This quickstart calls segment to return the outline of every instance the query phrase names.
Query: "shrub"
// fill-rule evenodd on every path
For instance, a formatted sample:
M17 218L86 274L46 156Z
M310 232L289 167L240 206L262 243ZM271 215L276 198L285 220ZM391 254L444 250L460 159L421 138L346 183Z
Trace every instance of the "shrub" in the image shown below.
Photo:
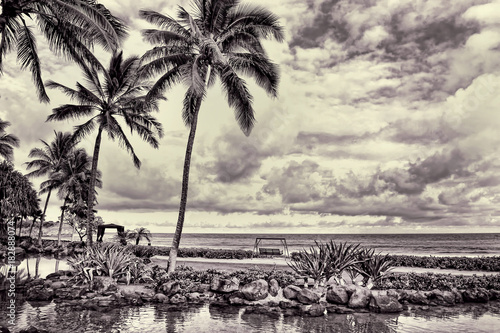
M500 256L484 257L446 257L424 256L398 255L390 255L389 257L393 263L393 266L415 267L448 269L467 270L491 271L500 272Z

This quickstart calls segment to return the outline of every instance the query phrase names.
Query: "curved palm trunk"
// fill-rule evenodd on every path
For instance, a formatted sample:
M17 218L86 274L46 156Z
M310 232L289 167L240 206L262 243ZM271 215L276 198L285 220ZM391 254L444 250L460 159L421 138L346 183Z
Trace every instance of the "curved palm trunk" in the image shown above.
M43 224L45 220L45 216L48 204L51 194L51 189L49 189L49 190L42 215L42 216L40 219L40 223L38 239L38 245L41 246L42 246L42 232Z
M182 188L179 212L175 233L173 239L172 246L169 253L168 273L174 272L176 267L176 262L178 250L182 233L186 208L188 191L190 164L193 147L197 125L198 115L201 104L201 100L200 98L196 106L191 126L186 150L183 173Z
M36 217L34 217L32 223L31 228L30 226L29 236L31 239L32 231L36 221Z
M102 125L100 125L98 131L95 143L93 155L91 174L90 184L89 189L87 207L88 207L87 214L87 245L90 246L93 244L92 235L93 237L92 222L94 218L93 213L93 209L95 197L95 187L97 172L97 168L101 142L102 130L103 130Z
M58 231L58 235L57 246L59 247L61 244L61 236L63 224L64 214L65 214L66 206L69 198L69 194L65 199L63 205L60 219L60 223Z

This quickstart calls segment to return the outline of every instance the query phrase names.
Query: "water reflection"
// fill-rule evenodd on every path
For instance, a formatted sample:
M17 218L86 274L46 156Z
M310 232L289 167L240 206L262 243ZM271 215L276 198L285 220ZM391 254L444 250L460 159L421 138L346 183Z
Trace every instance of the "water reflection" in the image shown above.
M260 314L245 312L244 308L222 306L203 304L180 307L164 304L135 307L125 307L104 312L87 310L75 312L74 307L61 304L24 302L20 301L18 307L16 332L31 325L53 332L71 333L110 332L130 333L165 332L169 333L188 332L202 333L207 332L249 332L324 333L328 332L351 333L369 333L446 332L463 333L467 332L478 333L494 332L500 325L499 303L464 305L451 308L412 308L400 314L385 314L361 313L344 315L338 314L331 314L318 318ZM0 325L5 325L6 305L5 300L0 306Z
M34 278L39 277L44 279L47 275L60 270L67 270L70 268L66 260L62 260L54 258L48 257L39 256L35 257L26 257L21 261L17 263L17 270L20 271L21 269L25 271L29 277ZM4 262L0 262L0 267L7 264Z

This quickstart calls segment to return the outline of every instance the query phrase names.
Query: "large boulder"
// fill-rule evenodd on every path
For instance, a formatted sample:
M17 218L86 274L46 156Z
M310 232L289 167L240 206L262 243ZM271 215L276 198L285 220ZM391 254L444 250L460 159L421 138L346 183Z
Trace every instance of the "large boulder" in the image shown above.
M181 287L179 282L175 281L167 281L167 282L163 284L159 287L159 291L163 293L168 296L171 296L178 293L180 291Z
M319 302L321 296L319 293L307 288L303 288L297 295L297 298L300 303L308 305L310 304L314 304Z
M369 305L370 310L381 313L386 313L401 312L403 309L403 307L395 297L390 296L382 294L373 294L371 299Z
M54 296L54 290L50 288L47 288L42 285L36 285L31 287L27 290L26 297L27 300L36 301L51 301Z
M455 295L450 291L445 291L437 289L433 290L432 290L429 296L430 301L433 302L438 305L450 306L455 304Z
M71 300L80 298L80 297L84 292L85 291L81 288L72 286L73 287L67 287L63 288L55 289L55 297L62 299Z
M483 303L487 303L489 299L489 294L487 290L483 288L473 288L475 289L470 289L466 290L462 293L463 299L466 302Z
M430 303L427 297L427 296L426 292L422 291L418 291L412 290L407 292L407 301L410 303L420 305L427 305Z
M210 289L213 291L223 293L228 293L236 291L240 290L239 289L240 282L238 278L234 277L230 279L222 279L218 277L214 277L211 282Z
M179 294L175 294L170 298L170 302L173 304L185 303L187 299L186 298L186 297Z
M371 291L368 289L363 287L357 286L355 290L350 297L349 301L348 302L348 307L351 308L363 308L367 307L371 297Z
M260 280L253 281L247 284L242 287L241 291L247 300L254 301L265 299L268 295L268 289L269 291L268 283L264 280L262 279L258 279Z
M117 286L117 282L111 277L107 276L95 276L93 279L93 287L92 289L97 292L103 292L109 290L110 287L115 290L117 289L113 288Z
M283 289L283 296L288 299L292 300L297 298L298 293L302 290L301 288L294 285L289 285Z
M52 289L56 290L61 288L65 288L67 286L66 282L62 281L54 281L56 282L52 282L50 286Z
M269 292L271 295L271 296L275 297L278 295L279 289L279 284L276 279L271 279L269 282Z
M299 307L301 315L305 315L315 317L323 316L325 313L326 308L323 304L319 304L314 304L306 305L302 305Z
M334 285L329 288L328 289L326 295L326 300L331 303L336 304L347 304L349 300L349 297L346 290L342 287L337 285Z
M158 293L154 295L153 300L154 301L158 303L167 303L169 300L167 296L162 293Z

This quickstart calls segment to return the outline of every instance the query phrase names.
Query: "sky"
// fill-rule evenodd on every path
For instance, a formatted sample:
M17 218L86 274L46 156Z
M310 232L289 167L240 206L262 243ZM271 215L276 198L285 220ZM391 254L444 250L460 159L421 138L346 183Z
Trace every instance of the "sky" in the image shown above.
M499 94L500 90L500 1L390 0L248 0L244 2L265 6L279 16L286 33L286 42L265 41L264 45L269 56L280 67L281 79L278 98L272 99L246 77L254 99L257 123L249 138L241 132L218 84L211 88L201 110L192 160L185 232L236 233L421 233L448 232L500 232L500 134ZM166 131L158 150L134 138L132 142L142 162L141 170L135 169L131 157L118 144L104 136L99 165L103 175L103 188L99 190L97 213L107 223L119 223L130 229L143 226L154 232L174 233L177 219L183 162L188 130L182 122L181 105L185 87L181 85L165 93L168 101L161 103L157 116ZM13 52L6 56L4 75L0 79L0 118L13 124L7 131L20 137L21 147L15 150L15 166L24 172L30 149L41 146L40 139L51 141L55 130L69 131L81 122L45 123L51 109L69 102L61 93L50 90L51 104L43 105L38 102L29 73L20 71ZM138 16L138 9L150 9L175 16L176 5L190 6L187 1L163 1L101 0L103 4L129 25L130 34L123 47L125 55L140 55L152 47L142 40L141 29L154 28ZM81 79L78 68L50 52L43 38L37 42L45 78L71 86ZM62 200L55 198L49 204L48 219L56 220ZM95 133L80 144L92 153ZM105 64L110 56L99 49L96 53ZM43 179L33 179L36 187Z

